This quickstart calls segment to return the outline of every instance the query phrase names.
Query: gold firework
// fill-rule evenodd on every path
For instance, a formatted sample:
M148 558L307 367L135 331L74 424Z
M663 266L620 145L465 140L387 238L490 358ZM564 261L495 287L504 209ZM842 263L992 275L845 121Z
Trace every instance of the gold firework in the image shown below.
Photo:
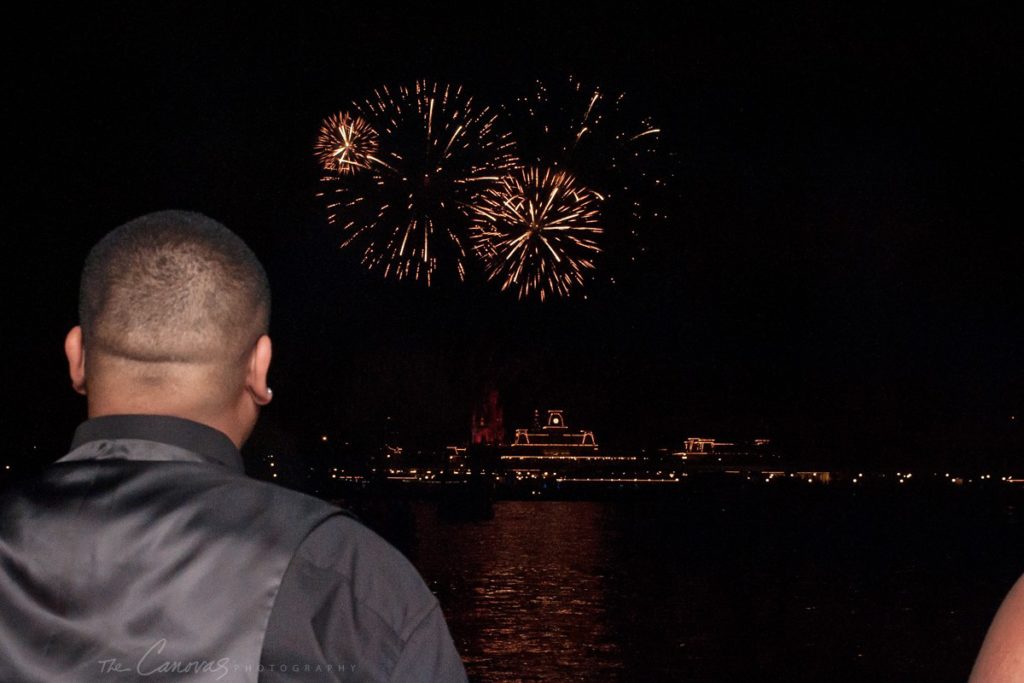
M473 207L474 220L471 232L475 253L483 259L490 280L499 280L503 291L515 289L520 299L535 294L543 301L549 296L567 297L574 289L584 285L588 272L595 268L594 257L602 251L595 238L602 233L599 214L601 195L581 185L568 172L549 169L525 168L503 177L497 187L481 193Z
M664 207L665 190L674 184L674 163L661 149L662 130L623 93L583 82L572 77L547 84L538 81L531 93L518 98L511 110L522 127L517 133L521 157L529 163L554 166L571 172L580 183L601 193L601 222L606 231L602 241L606 256L601 263L602 272L611 281L633 269L633 265L647 249L643 235L664 226L666 218Z
M440 266L464 279L467 250L465 240L472 201L479 194L497 185L500 179L518 164L510 134L501 128L498 111L478 104L461 87L419 81L410 87L378 88L368 100L353 104L352 111L379 134L379 149L367 165L368 173L325 176L323 196L327 201L328 223L341 225L344 235L341 247L361 250L363 264L371 270L380 269L385 277L430 281Z
M353 173L360 169L366 169L376 160L374 156L379 149L378 133L361 117L353 117L342 111L329 117L323 121L315 147L315 152L323 168L328 171L333 171L343 175Z

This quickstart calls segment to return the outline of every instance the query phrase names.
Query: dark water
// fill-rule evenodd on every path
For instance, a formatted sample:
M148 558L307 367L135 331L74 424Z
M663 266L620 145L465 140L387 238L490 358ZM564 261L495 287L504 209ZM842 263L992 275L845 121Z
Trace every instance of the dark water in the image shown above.
M965 680L995 608L1016 577L1024 571L1020 495L937 491L852 493L823 488L810 491L777 489L773 491L694 491L668 499L595 502L550 501L498 502L491 521L447 521L430 500L411 503L414 539L407 550L440 599L472 679L484 681L539 680Z

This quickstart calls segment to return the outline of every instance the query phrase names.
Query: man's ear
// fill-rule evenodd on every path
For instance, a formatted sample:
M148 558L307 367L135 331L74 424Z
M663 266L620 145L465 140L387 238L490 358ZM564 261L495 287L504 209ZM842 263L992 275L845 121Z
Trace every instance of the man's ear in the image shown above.
M74 326L66 336L64 347L68 362L72 388L78 393L84 396L87 392L85 378L85 351L81 326Z
M272 347L270 337L263 334L258 340L250 355L246 381L246 386L256 404L262 406L268 404L272 398L272 392L267 385L267 377L272 354Z

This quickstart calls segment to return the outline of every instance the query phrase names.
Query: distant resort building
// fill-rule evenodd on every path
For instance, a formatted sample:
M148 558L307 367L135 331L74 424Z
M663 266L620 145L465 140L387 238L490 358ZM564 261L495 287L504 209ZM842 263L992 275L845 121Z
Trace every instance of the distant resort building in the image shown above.
M532 427L515 429L511 443L499 449L498 461L500 470L517 482L547 480L557 484L586 483L606 483L619 480L608 473L608 469L616 467L629 469L636 466L638 455L607 455L599 452L599 446L594 432L588 429L573 429L568 426L563 409L548 409L542 422L540 411L535 411Z
M496 392L490 391L473 412L471 440L467 446L449 446L446 461L456 475L488 475L510 485L534 482L539 486L602 485L677 484L692 474L742 475L744 479L765 478L769 480L783 474L767 439L733 442L702 436L691 436L685 440L681 450L662 449L652 455L636 448L619 454L602 453L594 430L570 426L563 409L534 410L532 426L513 429L509 441L504 441L503 413ZM827 482L827 473L800 473L801 478Z
M558 409L547 410L546 422L543 426L539 426L539 414L535 411L534 424L532 428L516 428L513 441L506 451L506 457L534 457L555 458L594 454L599 450L593 431L587 430L571 431L566 423L563 410Z
M728 446L733 446L733 443L719 442L714 438L694 437L688 437L684 443L683 451L675 454L685 456L699 454L709 454L718 449Z
M705 456L716 455L734 455L755 453L760 454L765 452L769 447L771 443L769 439L761 438L748 442L740 444L733 442L722 442L712 438L691 436L685 439L682 450L672 452L672 455L684 460L692 458L700 459Z
M808 462L788 462L771 439L761 438L722 441L705 435L687 437L675 447L644 448L626 446L615 455L601 452L594 430L570 427L563 409L535 410L531 426L514 429L510 440L506 441L503 410L496 389L487 391L473 409L469 439L440 451L407 451L396 445L393 430L389 430L384 447L370 458L352 463L348 452L330 468L331 494L347 493L384 482L416 487L421 493L433 489L450 501L469 501L470 507L494 497L578 496L593 490L604 495L620 491L676 488L690 490L684 483L717 485L761 486L812 485L875 486L887 483L909 488L923 477L907 472L868 472L817 470ZM958 486L993 479L993 474L969 475L950 473L932 475L934 480ZM277 480L285 463L268 454L264 474L268 480ZM1024 485L1024 478L1011 473L1000 477L1001 484ZM329 438L324 434L319 438L325 445ZM317 493L316 485L310 483L310 491Z

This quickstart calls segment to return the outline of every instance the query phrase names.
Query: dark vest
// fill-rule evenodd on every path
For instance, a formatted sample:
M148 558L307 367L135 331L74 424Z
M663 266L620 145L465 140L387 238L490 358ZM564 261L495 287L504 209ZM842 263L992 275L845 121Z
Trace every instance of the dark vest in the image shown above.
M188 452L174 446L147 442L147 460L117 458L97 452L114 446L133 450L130 440L85 443L36 479L0 498L0 681L63 681L156 679L182 681L256 681L264 635L283 574L299 544L317 524L340 510L322 501L248 478L226 466L180 457ZM177 457L162 461L152 447L170 449Z

